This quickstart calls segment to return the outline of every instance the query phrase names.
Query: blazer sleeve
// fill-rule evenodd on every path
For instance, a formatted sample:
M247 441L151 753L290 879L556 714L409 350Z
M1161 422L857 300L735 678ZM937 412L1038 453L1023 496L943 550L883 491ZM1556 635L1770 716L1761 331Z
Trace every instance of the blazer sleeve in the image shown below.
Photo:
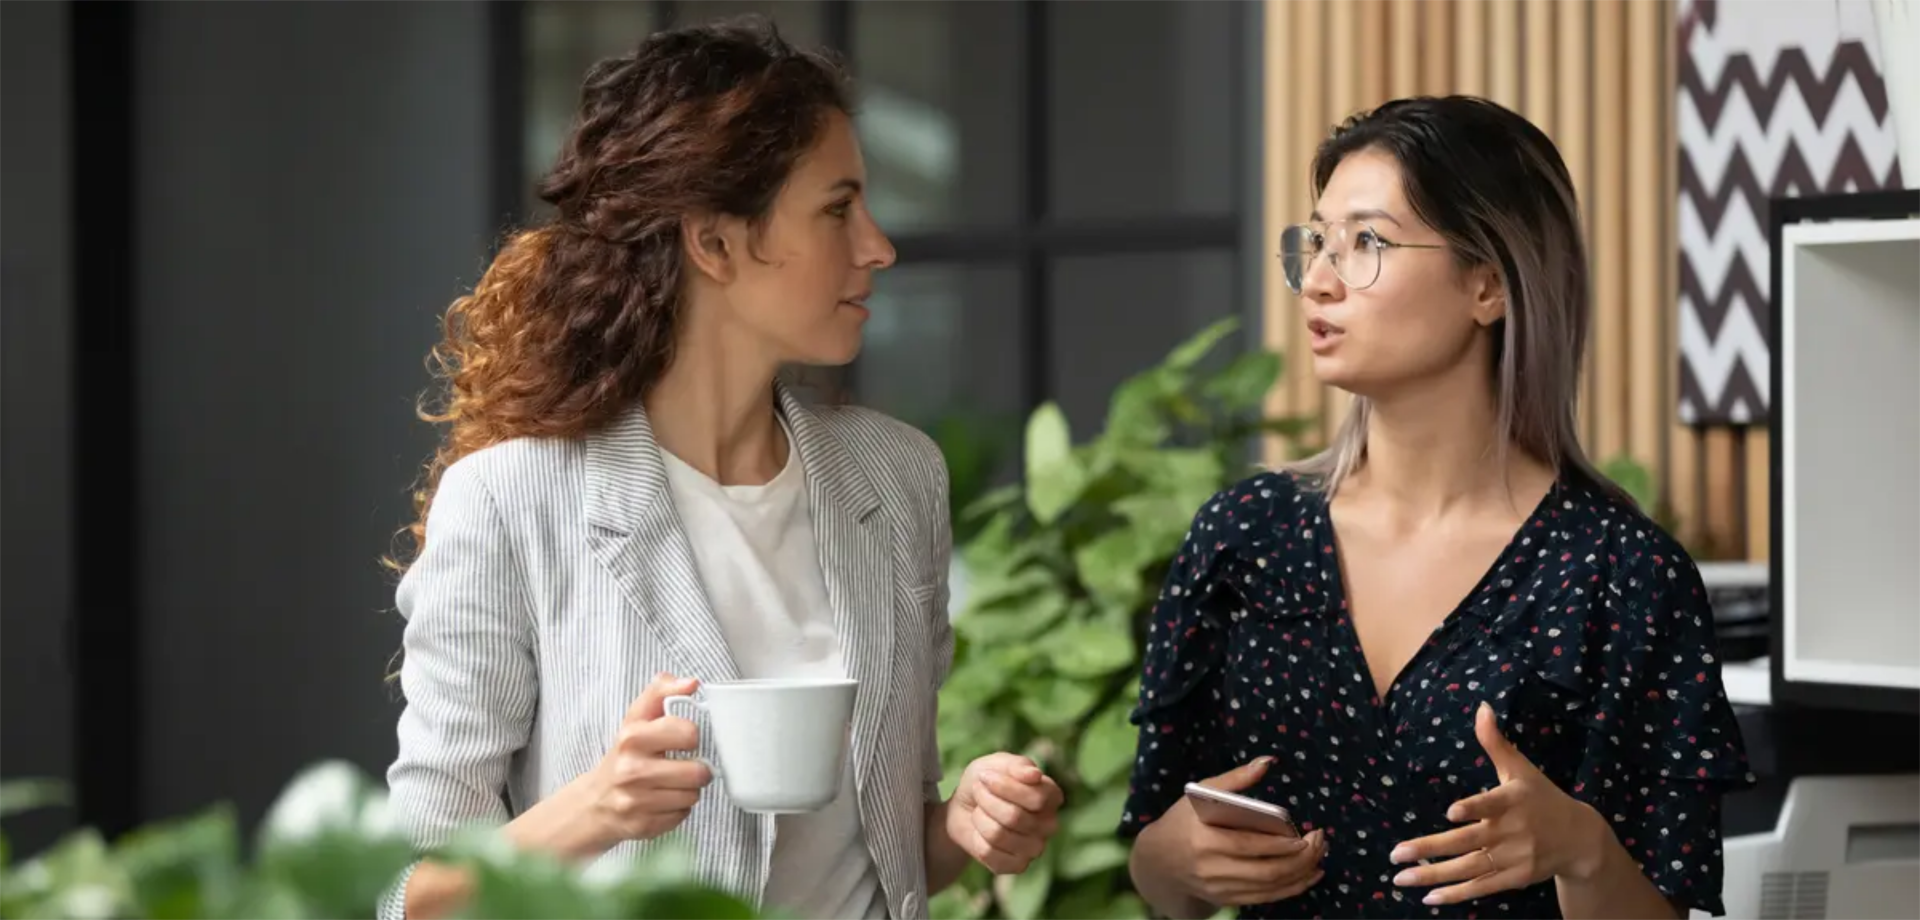
M445 471L429 510L424 548L399 585L397 604L406 621L400 678L406 704L398 720L398 755L388 772L391 806L400 825L422 850L440 845L461 825L504 822L510 817L505 795L510 759L528 743L538 692L531 607L524 577L498 506L474 463L456 463Z
M927 613L933 646L930 660L934 663L929 698L924 758L924 798L929 804L942 801L939 785L944 777L937 731L939 695L951 669L955 651L955 639L949 614L951 561L953 548L950 502L950 476L943 453L929 442L934 481L932 508L928 520L933 535L930 565L934 574L935 589L931 594Z

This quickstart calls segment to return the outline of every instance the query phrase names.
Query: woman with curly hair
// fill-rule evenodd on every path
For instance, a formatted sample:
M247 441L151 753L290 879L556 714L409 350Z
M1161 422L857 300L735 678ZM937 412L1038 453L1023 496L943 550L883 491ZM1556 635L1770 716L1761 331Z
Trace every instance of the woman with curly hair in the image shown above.
M998 752L973 761L944 802L934 730L937 692L951 660L946 581L951 545L945 465L932 441L907 425L868 410L809 406L776 377L783 365L844 365L859 351L872 278L896 256L864 204L865 173L843 73L823 56L794 50L763 24L742 22L662 32L588 73L576 127L539 191L556 216L509 239L471 295L453 304L436 357L447 381L444 442L427 467L397 603L407 621L399 679L407 700L389 779L396 815L423 849L470 822L498 822L511 843L581 861L632 859L678 828L706 879L781 910L809 917L913 917L973 859L1002 874L1024 870L1056 827L1060 790L1028 759ZM738 811L698 758L698 726L663 713L663 701L707 679L852 677L860 682L843 793L823 811L774 817ZM470 881L453 867L419 862L383 904L382 916L436 916L458 908Z

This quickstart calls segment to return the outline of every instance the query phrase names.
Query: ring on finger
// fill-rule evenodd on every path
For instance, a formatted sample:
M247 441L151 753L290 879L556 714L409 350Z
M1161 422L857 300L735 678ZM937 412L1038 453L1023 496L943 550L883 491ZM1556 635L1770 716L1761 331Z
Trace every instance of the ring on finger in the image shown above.
M1478 851L1486 860L1489 866L1487 874L1491 874L1499 871L1501 867L1488 848L1482 848Z

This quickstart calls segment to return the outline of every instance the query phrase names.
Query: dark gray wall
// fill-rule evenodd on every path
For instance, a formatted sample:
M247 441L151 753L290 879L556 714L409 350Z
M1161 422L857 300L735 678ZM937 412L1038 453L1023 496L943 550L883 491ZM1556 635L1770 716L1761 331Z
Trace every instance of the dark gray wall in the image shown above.
M0 327L0 581L0 777L70 777L72 762L72 696L62 637L71 606L71 326L73 316L68 189L70 106L65 9L57 3L7 3L0 26L0 110L6 118L0 136ZM67 812L49 811L27 815L7 826L17 848L36 851L69 824Z
M413 400L429 382L422 365L440 311L478 276L490 237L486 8L480 3L142 4L137 30L139 494L144 809L149 816L173 814L230 798L252 819L297 768L317 758L344 757L379 772L392 756L395 705L381 678L399 639L390 579L376 563L408 513L405 491L434 434L412 415Z

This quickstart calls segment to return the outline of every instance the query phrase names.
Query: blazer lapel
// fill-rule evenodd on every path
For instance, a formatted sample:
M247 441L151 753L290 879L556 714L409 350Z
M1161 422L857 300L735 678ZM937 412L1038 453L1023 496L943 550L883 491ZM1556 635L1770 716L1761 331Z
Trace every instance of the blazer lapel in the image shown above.
M777 392L806 472L815 541L848 676L858 681L853 730L853 749L856 783L864 790L890 693L891 663L894 637L890 531L876 491L848 448L783 384Z
M737 679L737 671L699 575L689 544L672 501L660 452L643 409L637 405L610 426L586 438L586 512L591 547L629 601L656 634L673 646L689 671L681 677L696 677L705 682Z

